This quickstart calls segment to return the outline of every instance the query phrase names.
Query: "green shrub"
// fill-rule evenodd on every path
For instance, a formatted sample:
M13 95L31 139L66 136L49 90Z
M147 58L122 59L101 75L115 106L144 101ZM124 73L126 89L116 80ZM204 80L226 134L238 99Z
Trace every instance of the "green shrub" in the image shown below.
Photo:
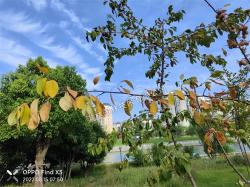
M161 164L161 160L164 156L164 151L162 147L163 146L159 146L161 145L156 143L154 144L153 144L151 152L152 156L152 160L153 162L156 166L160 166Z
M184 146L183 149L184 153L188 153L189 154L191 158L193 158L194 152L194 147L192 146Z

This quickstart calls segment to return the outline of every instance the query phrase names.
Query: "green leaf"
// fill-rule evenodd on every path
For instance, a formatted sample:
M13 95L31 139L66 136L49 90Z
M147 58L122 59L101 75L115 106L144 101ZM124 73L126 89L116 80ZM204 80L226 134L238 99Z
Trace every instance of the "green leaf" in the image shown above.
M134 89L132 82L128 80L124 80L121 82L124 82L133 89Z
M8 124L11 126L17 124L17 109L14 110L9 114L8 119Z
M222 71L217 71L219 70L212 72L211 77L216 78L220 77L224 72Z

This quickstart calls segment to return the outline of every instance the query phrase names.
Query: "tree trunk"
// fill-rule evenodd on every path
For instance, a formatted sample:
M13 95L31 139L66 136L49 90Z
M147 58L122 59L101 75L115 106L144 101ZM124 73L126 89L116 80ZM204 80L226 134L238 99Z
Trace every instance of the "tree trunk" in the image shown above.
M36 169L34 181L35 181L35 187L43 187L43 170L45 157L47 153L49 146L49 140L45 140L43 141L39 141L36 146L36 150L35 163Z

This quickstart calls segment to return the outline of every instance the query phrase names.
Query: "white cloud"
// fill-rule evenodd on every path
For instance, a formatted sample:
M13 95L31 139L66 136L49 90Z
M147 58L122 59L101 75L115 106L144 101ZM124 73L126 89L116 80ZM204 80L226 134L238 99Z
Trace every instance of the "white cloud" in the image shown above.
M15 32L26 34L27 33L34 33L39 34L43 33L46 29L46 26L43 26L40 22L31 20L27 15L22 12L16 13L18 12L8 11L1 11L0 14L0 27L2 27L4 29L9 30Z
M26 4L30 6L32 6L37 10L39 11L47 7L47 0L25 0Z
M0 61L7 64L15 67L19 65L20 64L25 64L29 58L33 57L34 55L29 49L10 39L6 39L6 38L0 36L0 43L5 45L0 45Z

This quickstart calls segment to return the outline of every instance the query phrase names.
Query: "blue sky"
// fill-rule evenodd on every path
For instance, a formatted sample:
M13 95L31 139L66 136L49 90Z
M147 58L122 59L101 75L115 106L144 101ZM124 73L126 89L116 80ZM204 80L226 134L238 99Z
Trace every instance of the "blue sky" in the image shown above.
M154 81L145 79L144 73L150 65L147 59L141 55L131 58L124 58L116 62L115 72L110 82L104 82L103 64L106 57L106 53L99 42L89 43L85 40L85 32L96 26L105 24L105 17L109 10L103 5L101 0L0 0L0 75L13 71L20 64L25 64L28 58L34 58L40 55L53 67L57 65L65 65L76 66L78 72L83 78L87 80L89 90L97 89L114 90L119 85L121 80L128 79L134 83L135 87L135 92L142 92L146 89L154 88ZM214 14L208 6L201 0L130 0L129 4L135 12L136 15L144 19L145 23L149 25L153 24L155 18L166 16L167 5L174 4L175 9L184 9L186 13L184 20L178 24L178 30L180 33L188 28L193 28L202 22L207 23L214 21ZM198 64L191 65L181 54L177 58L181 61L176 67L170 70L172 72L166 85L165 89L170 91L176 88L173 85L174 80L182 73L187 77L193 75L197 76L201 81L206 79L209 72ZM231 10L237 7L250 8L249 0L209 0L216 8L220 8L228 3L232 4L226 9ZM202 50L215 54L220 54L223 46L225 42L223 38L207 49ZM237 70L238 66L235 61L239 56L239 52L231 50L227 59L229 62L229 68ZM118 109L114 111L114 121L121 121L127 118L122 109ZM97 87L93 87L92 80L97 75L101 76L101 82ZM117 105L125 101L126 97L114 96L116 101ZM110 103L109 96L101 95L101 101ZM118 41L121 46L126 45L126 41ZM134 112L138 111L139 105L137 102Z

